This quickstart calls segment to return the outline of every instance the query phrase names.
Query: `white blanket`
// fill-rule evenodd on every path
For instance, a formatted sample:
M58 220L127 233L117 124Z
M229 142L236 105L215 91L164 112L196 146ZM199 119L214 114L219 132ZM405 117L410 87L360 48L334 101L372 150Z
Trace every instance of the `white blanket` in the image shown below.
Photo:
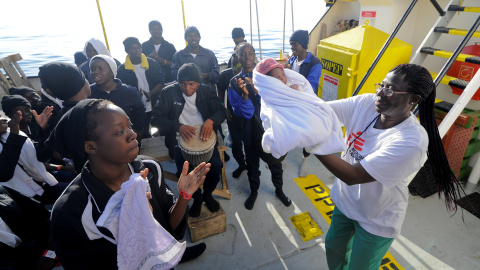
M298 91L291 88L284 84L279 80L273 77L264 75L254 70L253 75L253 83L262 98L261 105L260 115L265 131L262 141L262 145L265 152L270 153L276 158L283 156L289 151L296 148L305 148L309 152L322 155L344 151L344 141L340 123L336 115L329 105L315 95L310 84L302 75L291 70L285 69L285 74L289 84L296 84L302 87L303 91Z
M165 230L154 218L150 210L146 193L149 184L138 174L133 174L128 181L122 184L121 189L114 194L109 200L104 211L95 225L107 228L113 235L117 243L117 261L119 269L170 269L177 265L181 258L186 248L186 242L180 243Z

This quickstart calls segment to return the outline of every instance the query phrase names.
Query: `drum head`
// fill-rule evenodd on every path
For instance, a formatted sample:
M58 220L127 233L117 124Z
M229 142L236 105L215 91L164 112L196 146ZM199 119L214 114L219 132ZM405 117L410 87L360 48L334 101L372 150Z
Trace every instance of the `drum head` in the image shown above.
M216 137L215 132L212 132L212 135L205 141L204 141L200 138L200 134L201 126L193 126L197 128L196 132L196 136L195 136L191 139L187 141L186 142L180 134L178 137L178 143L181 149L190 152L204 152L209 150L212 149L216 142Z

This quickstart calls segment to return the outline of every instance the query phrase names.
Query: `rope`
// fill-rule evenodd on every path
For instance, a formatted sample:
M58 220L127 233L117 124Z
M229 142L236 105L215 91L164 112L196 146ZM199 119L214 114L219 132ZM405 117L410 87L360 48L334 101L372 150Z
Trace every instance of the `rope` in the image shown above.
M102 15L100 7L99 0L96 0L97 5L99 13L99 16L100 18L103 31L106 44L107 49L110 51L109 46L108 40L107 37L105 28Z

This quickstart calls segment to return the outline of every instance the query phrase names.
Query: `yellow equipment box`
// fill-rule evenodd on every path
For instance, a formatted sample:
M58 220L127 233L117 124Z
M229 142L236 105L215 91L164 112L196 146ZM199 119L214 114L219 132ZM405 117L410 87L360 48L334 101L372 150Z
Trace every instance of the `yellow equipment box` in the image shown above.
M340 99L350 97L372 64L375 58L388 38L389 35L369 25L354 28L325 39L321 40L317 48L317 56L320 60L323 66L322 75L319 82L319 89L318 93L319 97L326 101ZM359 93L375 93L374 84L382 81L389 70L398 65L404 63L408 63L410 58L412 47L411 45L396 38L394 38Z

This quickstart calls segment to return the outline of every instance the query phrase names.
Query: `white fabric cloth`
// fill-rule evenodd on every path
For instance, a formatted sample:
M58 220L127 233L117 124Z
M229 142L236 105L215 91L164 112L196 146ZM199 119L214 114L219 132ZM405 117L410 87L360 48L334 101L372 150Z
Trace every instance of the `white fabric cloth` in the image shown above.
M160 48L161 44L156 45L154 44L155 51L158 52L159 48Z
M355 164L359 162L362 166L376 181L369 183L349 186L337 178L331 190L331 197L336 205L348 218L358 221L361 227L372 234L393 239L398 236L405 217L408 201L408 192L409 176L419 170L427 159L428 136L425 130L419 123L415 116L412 115L401 123L389 129L376 129L373 124L354 142L345 156L342 152L342 158L350 164ZM336 113L340 121L345 124L347 145L353 141L354 137L360 134L378 114L375 110L376 94L365 94L355 97L334 101L328 103Z
M129 180L123 183L120 190L115 193L109 200L104 211L95 225L107 228L112 234L117 242L117 261L119 269L170 269L177 265L181 258L186 248L186 242L180 243L163 228L154 218L151 212L146 195L146 192L149 186L147 181L138 174L132 174Z
M110 53L103 42L95 38L91 38L85 43L84 50L84 55L87 55L86 50L88 43L92 44L92 45L97 52L98 54L110 56L111 58L111 54Z
M343 133L337 117L331 108L322 100L315 95L310 84L302 75L291 70L285 69L285 73L288 83L299 85L303 91L298 91L289 87L276 78L264 75L254 70L253 73L253 82L260 95L262 98L260 115L265 131L262 141L262 145L265 152L270 153L276 158L283 156L289 151L295 148L306 148L307 151L317 154L329 154L344 151Z
M0 242L1 242L13 248L14 248L23 242L22 241L17 235L15 235L8 225L4 222L2 218L0 216Z
M300 66L304 63L305 59L301 61L298 61L298 56L297 59L293 62L293 66L292 70L298 73L300 73Z
M133 64L135 73L138 83L138 90L142 89L145 92L149 93L150 91L148 82L146 76L146 69L139 64L138 65L134 65ZM143 102L146 109L146 112L150 112L152 109L151 101L146 102L146 97L142 93L142 102Z
M55 186L58 182L46 169L44 164L38 161L35 148L31 140L28 137L22 147L20 156L18 162L22 167L17 164L14 172L14 176L8 181L1 184L13 189L30 197L37 195L42 195L44 191L42 187L32 180L34 180L45 183L51 186ZM5 143L10 133L9 128L7 132L1 136L1 140ZM27 137L27 135L20 130L19 135ZM3 149L3 147L0 143L0 153Z
M183 97L184 97L185 101L184 107L180 116L179 117L179 123L191 126L202 125L204 121L202 116L201 114L198 110L196 106L196 99L197 93L195 92L194 94L189 97L182 93Z

